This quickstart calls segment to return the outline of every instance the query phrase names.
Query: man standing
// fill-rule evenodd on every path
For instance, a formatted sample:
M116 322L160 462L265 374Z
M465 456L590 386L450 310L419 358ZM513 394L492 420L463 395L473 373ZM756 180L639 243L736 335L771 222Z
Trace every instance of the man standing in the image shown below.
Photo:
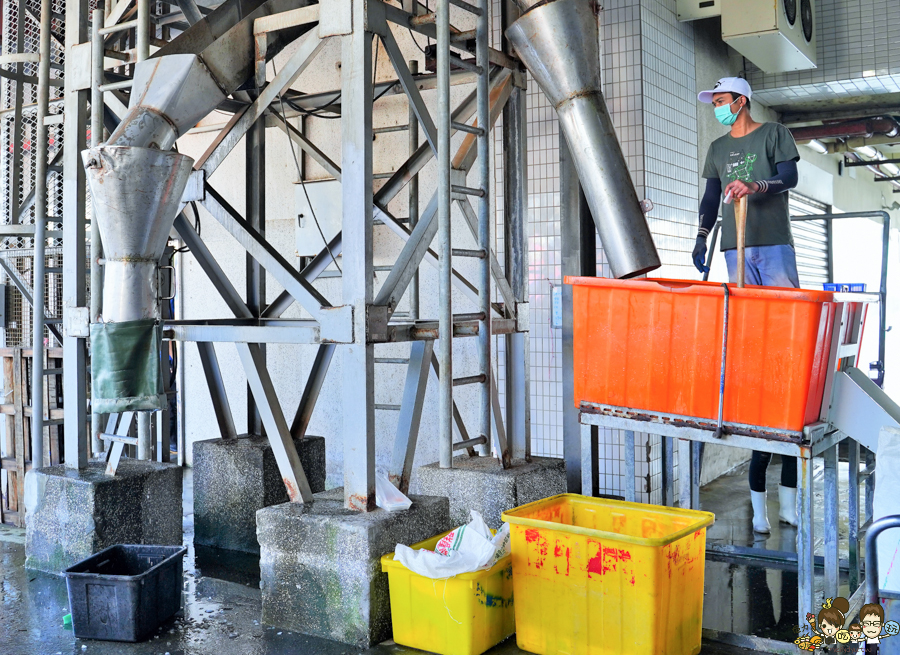
M707 237L717 218L720 202L724 194L721 248L724 252L730 281L734 283L737 278L737 244L733 201L748 196L745 249L745 278L748 284L798 288L799 283L789 216L787 191L796 186L798 180L797 165L799 154L790 131L779 123L760 123L753 120L750 113L752 91L747 81L736 77L721 78L712 90L700 92L698 100L712 104L718 121L731 130L710 145L703 172L707 185L699 210L700 226L692 256L695 265L701 273L706 271ZM754 532L768 533L770 529L766 509L766 471L772 454L753 451L750 468L750 482ZM797 468L795 458L783 456L779 496L781 521L797 526L796 504Z

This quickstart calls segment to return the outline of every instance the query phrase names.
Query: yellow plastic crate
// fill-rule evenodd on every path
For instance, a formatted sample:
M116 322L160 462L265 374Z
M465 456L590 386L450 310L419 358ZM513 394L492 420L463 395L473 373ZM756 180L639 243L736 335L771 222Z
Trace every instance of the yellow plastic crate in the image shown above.
M581 496L565 493L519 507L502 514L511 527L517 641L519 648L540 655L597 655L601 654L658 655L692 655L700 652L703 602L706 528L715 521L711 513Z
M388 574L394 641L399 644L443 655L480 655L515 632L511 556L503 558L489 570L459 575L445 580L433 580L412 572L394 559L394 553L382 557L382 570ZM433 550L445 532L415 545L410 548Z

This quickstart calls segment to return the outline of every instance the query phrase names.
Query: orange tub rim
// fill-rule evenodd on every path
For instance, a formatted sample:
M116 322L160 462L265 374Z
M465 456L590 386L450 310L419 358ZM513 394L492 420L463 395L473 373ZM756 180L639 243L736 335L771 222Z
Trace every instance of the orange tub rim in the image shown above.
M697 280L657 278L623 279L612 278L573 276L564 276L564 283L573 286L627 288L660 292L700 294L707 295L723 295L722 283ZM739 289L736 284L728 283L729 294L738 298L742 297L766 299L787 298L793 301L823 303L834 302L834 293L829 291L765 286L748 285Z

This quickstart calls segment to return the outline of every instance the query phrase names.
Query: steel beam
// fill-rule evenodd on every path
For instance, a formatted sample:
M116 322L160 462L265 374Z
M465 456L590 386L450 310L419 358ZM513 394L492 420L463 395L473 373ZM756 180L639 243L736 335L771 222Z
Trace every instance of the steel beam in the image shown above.
M814 466L813 459L797 458L798 472L798 524L797 533L798 582L799 598L798 616L803 617L815 611L814 549L815 545L814 528L813 496L814 492Z
M274 115L278 122L278 126L308 155L315 161L330 175L340 182L341 179L341 172L340 167L323 152L299 130L288 122L286 118L280 113L276 112Z
M511 454L505 428L503 422L495 374L489 364L490 377L488 386L489 390L493 421L493 425L494 443L496 451L500 458L502 467L506 469L511 467Z
M565 139L559 139L561 268L562 276L596 276L596 242L594 225ZM574 395L573 291L571 285L562 285L562 386L563 448L567 474L567 488L570 493L581 493L581 442L579 412ZM508 267L510 258L521 258L517 253L507 257ZM520 270L521 263L513 262L515 268Z
M451 284L476 306L478 305L478 289L455 269L451 267ZM374 214L382 220L384 224L405 241L410 239L411 234L408 229L389 213L377 207ZM430 249L426 249L423 260L435 268L440 269L439 255ZM493 310L499 314L499 309L495 306ZM424 218L417 226L422 225Z
M170 462L171 456L171 411L170 398L176 397L177 404L176 392L171 388L168 363L169 353L167 348L161 348L160 355L162 370L166 372L163 377L163 392L166 398L166 407L161 411L153 414L156 439L156 451L155 455L156 461L166 463Z
M412 342L394 447L391 468L389 473L391 481L397 485L401 492L408 493L412 471L419 428L433 351L433 341Z
M320 251L299 274L311 284L332 262L334 258L341 254L343 246L342 233L338 233L329 243L327 247ZM272 303L268 305L263 313L262 318L278 318L293 304L294 299L288 291L282 291Z
M65 200L63 211L63 256L64 266L62 303L64 313L86 307L85 243L86 239L85 220L86 192L85 175L80 153L86 146L88 91L74 89L74 75L66 75L64 101L64 141L67 145L63 158L63 192ZM71 469L82 469L87 465L86 366L86 338L66 335L63 339L63 351L66 364L63 379L63 394L67 400L64 410L66 430L65 449L65 466ZM73 47L88 40L88 0L69 0L66 4L66 52L68 61L75 60L71 55Z
M295 270L291 267L281 254L269 243L214 190L210 185L205 183L207 199L201 202L204 206L229 232L253 258L257 260L322 326L322 338L330 341L346 343L350 341L353 330L352 319L353 315L350 306L332 307L324 297Z
M99 87L104 83L104 54L103 39L99 31L103 24L103 8L94 9L92 17L92 69L91 92L91 147L97 147L102 143L104 134L104 121L105 107L102 93ZM99 321L102 304L102 295L103 273L99 262L103 256L99 225L97 218L96 210L92 211L90 231L90 322L95 324ZM97 456L102 452L103 446L99 438L101 415L93 413L91 417L91 450Z
M151 419L150 413L145 411L137 412L137 460L152 460L152 446Z
M488 254L486 260L489 264L491 276L505 304L506 311L505 315L509 317L515 316L517 301L510 285L492 249L489 247L485 249ZM480 238L478 233L479 225L479 219L469 199L465 197L456 199L457 206L459 207L472 234L476 239ZM490 311L490 307L481 307L485 311ZM490 284L490 276L487 283Z
M195 229L188 221L183 211L175 219L174 228L199 264L234 315L239 318L252 318L252 313L246 304Z
M34 302L30 288L17 269L9 265L5 258L0 258L0 265L26 301L30 306L34 307ZM50 332L61 342L63 338L56 324L60 320L48 316L49 312L45 307L44 314L45 318L44 322Z
M672 437L660 436L663 446L663 457L661 465L662 469L662 479L663 505L673 507L675 506L675 478L674 474L675 456L675 450L674 440Z
M219 428L221 437L225 439L232 439L237 437L237 432L234 423L233 417L215 350L214 344L209 342L197 342L199 355Z
M319 346L294 418L290 430L293 438L304 438L314 409L326 377L336 346L332 344L323 344Z
M625 500L631 502L636 502L636 498L635 477L636 473L635 450L635 432L627 429L624 434L625 483Z
M408 186L408 225L410 230L414 231L419 219L419 182L417 173L410 178ZM418 319L420 314L420 280L418 271L416 271L410 283L409 298L409 315L412 320ZM408 145L410 157L414 155L419 146L419 131L414 107L409 102L408 115ZM409 62L411 75L417 75L419 71L419 61L414 59Z
M256 122L262 118L266 111L283 91L288 88L315 58L329 39L319 39L316 34L316 30L312 30L300 38L300 44L282 68L263 89L255 100L245 111L235 114L195 164L195 170L205 170L207 180L240 140Z
M467 442L471 441L468 432L454 399L452 410L453 412L453 425L456 442ZM432 349L431 362L431 374L434 378L437 384L440 380L440 367L437 356ZM475 454L474 449L469 452L470 456Z
M386 207L391 198L395 197L410 180L416 174L435 156L429 144L425 143L388 179L375 195L374 200L379 207ZM474 114L476 107L476 94L473 90L460 104L450 117L450 122L465 122ZM511 85L511 75L508 70L504 69L499 71L494 71L491 76L491 95L508 91L507 85Z
M136 0L137 15L136 38L136 58L138 62L146 60L149 56L150 38L150 0Z
M519 319L519 312L528 312L528 248L527 235L528 213L527 190L527 141L526 94L524 89L513 87L510 79L510 95L503 112L504 234L506 276L516 303L514 310ZM518 459L531 460L530 387L530 340L528 332L517 332L506 337L505 349L506 363L506 407L510 438L511 457ZM576 464L576 454L572 451L567 463ZM577 468L567 482L576 484ZM515 18L506 14L503 21ZM509 13L509 9L505 4L501 6ZM574 422L570 427L576 429Z
M410 231L392 221L380 207L387 207L390 197L376 198L376 214L392 229L407 242L397 259L394 267L379 292L375 305L387 305L393 312L405 292L423 258L427 257L437 263L440 259L430 251L429 246L439 228L440 221L433 221L438 212L440 194L436 191L424 211ZM462 182L475 162L475 137L468 134L453 158L454 168L450 175L459 177ZM493 125L499 116L509 96L510 87L503 85L497 87L490 98L490 103L484 111L489 117L489 124ZM485 303L476 288L464 281L454 269L452 275L456 285L465 282L463 291L478 306ZM477 230L478 217L467 217L474 235L479 238ZM504 279L504 283L498 282L502 294L511 298L512 294ZM495 257L490 254L496 277L502 277ZM511 303L511 313L515 312L515 303ZM488 102L487 91L483 99Z
M581 456L581 464L579 468L581 475L581 493L587 496L596 497L599 493L599 472L598 468L599 458L599 426L583 423L580 426L581 446L580 450Z
M343 272L343 300L352 305L356 320L351 343L343 348L342 370L343 376L343 412L344 486L345 508L361 511L371 511L375 505L374 346L367 342L367 313L373 299L372 178L373 171L372 146L372 34L365 31L365 1L351 0L352 33L342 37L342 110L341 121L342 143L342 194L344 267Z
M112 442L107 452L107 456L105 474L111 476L115 475L125 445L124 441L118 440ZM129 433L134 412L126 412L121 415L118 426L115 431L115 435L121 437L125 436Z
M16 200L20 197L22 189L22 158L24 150L23 145L23 130L17 128L13 133L12 163L10 172L11 182L10 194L8 197ZM22 126L24 95L24 85L18 84L14 86L15 91L13 111L14 115L13 126ZM17 35L15 53L24 53L25 45L24 37L25 33L25 20L17 20ZM27 6L24 0L18 0L18 16L25 16ZM24 62L19 63L13 63L13 73L24 73ZM12 223L18 223L20 219L18 215L9 218Z
M262 352L257 344L246 344L240 343L236 345L252 394L256 399L259 412L290 500L295 503L307 503L312 501L312 493L279 403L272 381L267 370Z
M408 238L396 260L387 278L380 288L373 304L380 305L386 305L391 313L395 310L410 283L413 279L438 229L438 221L434 221L437 211L438 197L436 192L430 200Z
M6 225L0 226L0 235L4 236L16 234L20 229L22 235L33 235L34 225L28 224L22 224L22 220L27 212L34 206L36 189L33 187L16 211L15 219ZM46 170L46 176L61 170L61 162L64 152L64 147L59 147L50 161ZM57 231L47 231L47 237L58 237L63 236Z
M264 243L266 228L265 173L266 157L265 120L259 119L252 123L246 133L245 144L245 202L246 224ZM245 277L247 306L254 317L259 317L265 307L266 285L266 272L259 260L248 251L245 258L246 273ZM247 434L263 436L264 429L254 396L249 390L246 397L247 407ZM264 365L266 360L266 346L262 344L257 348Z
M849 471L848 482L848 553L849 571L848 582L851 593L855 592L859 585L860 573L859 529L860 525L859 516L860 505L859 501L860 493L859 477L860 448L859 443L852 439L848 439L848 467Z
M693 498L692 489L692 464L691 441L684 439L677 439L677 446L678 466L679 473L678 488L679 507L683 509L692 509L692 502Z
M450 73L450 0L436 0L435 21L436 39L437 114L438 118L436 159L437 163L437 185L438 253L439 259L438 276L439 298L439 361L440 365L438 438L441 468L452 468L452 408L454 402L452 392L453 369L452 348L453 315L452 304L452 230L451 201L451 166Z
M314 321L296 319L268 322L260 324L233 324L229 321L215 322L167 321L164 327L163 338L174 341L254 343L317 344L321 342L319 327Z
M709 443L721 444L736 447L804 458L809 458L812 454L810 446L792 441L754 437L737 434L725 434L720 438L715 437L715 429L706 429L684 425L678 425L674 421L639 420L584 411L580 415L581 424L592 424L607 428L640 431L652 430L654 434Z
M191 26L203 19L203 17L195 1L196 0L174 0L183 14L185 19L188 23Z
M394 68L397 73L400 83L418 120L421 125L426 138L433 151L437 154L437 138L435 125L421 95L415 81L406 65L406 61L390 29L386 27L385 31L381 38L383 44Z
M837 596L840 579L840 575L838 558L839 554L838 532L839 506L838 446L834 445L823 452L824 466L824 523L823 527L825 566L825 583L824 590L825 596L833 598Z

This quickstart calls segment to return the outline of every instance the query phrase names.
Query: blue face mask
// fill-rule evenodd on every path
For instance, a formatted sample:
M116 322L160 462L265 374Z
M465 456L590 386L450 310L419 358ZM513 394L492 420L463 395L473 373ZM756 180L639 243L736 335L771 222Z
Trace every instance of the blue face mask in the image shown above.
M728 105L719 106L714 109L715 116L720 123L726 126L734 124L743 107L739 109L738 113L731 113L731 107L737 99Z

